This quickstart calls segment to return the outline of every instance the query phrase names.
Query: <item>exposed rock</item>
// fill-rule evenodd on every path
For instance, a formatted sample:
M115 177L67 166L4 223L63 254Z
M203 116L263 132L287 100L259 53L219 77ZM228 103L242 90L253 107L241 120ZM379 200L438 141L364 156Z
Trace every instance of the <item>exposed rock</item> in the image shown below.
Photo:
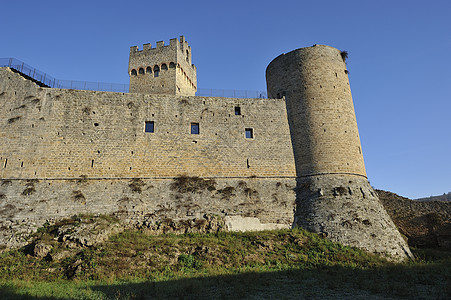
M41 241L37 241L34 245L33 252L33 256L40 258L43 258L47 256L53 247L52 246Z
M58 227L56 231L57 239L65 244L69 247L74 247L74 245L81 247L89 247L101 243L106 240L109 236L124 230L124 224L120 224L117 220L111 220L100 218L82 218L79 222Z
M63 260L68 257L72 255L73 254L69 251L60 251L62 252L52 253L50 255L51 260L55 261L59 261Z
M175 233L180 234L197 232L198 233L214 233L226 230L225 226L223 219L217 216L209 215L204 215L203 217L199 218L169 219L171 218L160 219L158 218L147 218L141 223L136 225L137 228L145 230L151 232L152 234Z

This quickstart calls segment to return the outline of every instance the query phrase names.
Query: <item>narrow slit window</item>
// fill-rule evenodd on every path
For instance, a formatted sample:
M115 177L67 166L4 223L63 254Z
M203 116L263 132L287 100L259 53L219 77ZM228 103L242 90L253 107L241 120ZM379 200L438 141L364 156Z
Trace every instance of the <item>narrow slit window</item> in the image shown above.
M154 121L146 121L145 124L145 132L152 133L154 133Z
M245 131L245 137L248 139L253 139L254 135L253 134L253 129L251 128L246 128Z
M235 109L235 115L241 115L241 110L239 106L236 106Z
M199 123L191 123L191 134L199 134L200 132L199 127Z

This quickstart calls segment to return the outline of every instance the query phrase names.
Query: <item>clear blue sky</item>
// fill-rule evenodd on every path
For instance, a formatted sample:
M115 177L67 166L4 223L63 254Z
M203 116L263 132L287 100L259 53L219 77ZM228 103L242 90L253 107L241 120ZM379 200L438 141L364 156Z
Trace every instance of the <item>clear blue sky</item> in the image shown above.
M192 47L193 61L198 69L198 88L266 90L265 69L269 62L282 53L315 44L326 44L349 52L348 68L368 177L374 188L389 190L410 198L424 197L451 191L451 1L379 0L304 1L300 0L258 1L235 0L221 1L137 1L2 1L0 24L0 57L15 57L59 79L128 83L127 71L129 47L164 40L184 35Z

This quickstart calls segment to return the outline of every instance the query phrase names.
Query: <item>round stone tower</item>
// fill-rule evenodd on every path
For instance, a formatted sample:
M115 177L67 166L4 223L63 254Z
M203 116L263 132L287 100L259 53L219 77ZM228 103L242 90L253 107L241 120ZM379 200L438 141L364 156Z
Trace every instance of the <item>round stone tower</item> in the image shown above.
M297 204L294 222L294 226L301 226L311 231L321 233L334 241L364 249L371 252L388 254L399 260L411 255L410 250L387 213L367 180L345 60L347 55L335 48L322 45L316 45L306 48L301 48L279 56L270 63L266 71L268 98L285 98L295 159L297 178Z

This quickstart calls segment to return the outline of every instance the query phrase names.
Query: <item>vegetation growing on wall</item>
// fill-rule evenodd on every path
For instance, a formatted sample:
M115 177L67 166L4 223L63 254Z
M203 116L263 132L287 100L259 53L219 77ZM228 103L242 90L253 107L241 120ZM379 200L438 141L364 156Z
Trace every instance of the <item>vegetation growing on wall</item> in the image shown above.
M345 61L345 64L348 57L348 52L346 51L341 51L340 53L343 60L344 63Z
M171 185L171 189L180 193L199 193L203 190L211 191L216 190L216 181L213 179L205 179L198 177L181 176L174 178L174 182Z

